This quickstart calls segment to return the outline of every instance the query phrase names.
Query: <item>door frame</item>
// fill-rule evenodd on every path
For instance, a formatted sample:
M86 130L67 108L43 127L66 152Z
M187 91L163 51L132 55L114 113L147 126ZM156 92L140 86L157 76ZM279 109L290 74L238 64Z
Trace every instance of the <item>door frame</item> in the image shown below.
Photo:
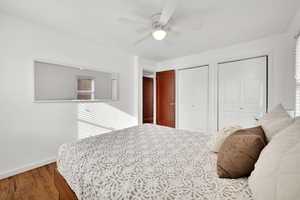
M270 55L266 54L264 55L256 56L243 58L241 59L236 59L220 62L217 63L217 84L216 82L217 90L217 131L221 130L220 129L219 124L220 120L219 105L219 92L220 74L220 65L223 64L237 62L242 61L249 60L253 59L266 57L266 105L265 112L268 112L269 108L270 98L269 91L270 81L269 76L270 78L269 71L270 73L269 65L270 59Z
M211 84L210 75L210 65L208 64L204 65L197 66L191 67L189 67L177 69L175 71L175 88L176 92L175 99L176 103L175 120L175 127L178 128L179 128L179 91L179 85L180 77L179 72L185 70L194 69L198 68L207 67L208 69L208 80L207 97L208 103L207 108L208 106L207 113L207 130L205 131L208 131L209 127L209 120L210 120L209 116L210 108L209 110L210 102L210 88Z

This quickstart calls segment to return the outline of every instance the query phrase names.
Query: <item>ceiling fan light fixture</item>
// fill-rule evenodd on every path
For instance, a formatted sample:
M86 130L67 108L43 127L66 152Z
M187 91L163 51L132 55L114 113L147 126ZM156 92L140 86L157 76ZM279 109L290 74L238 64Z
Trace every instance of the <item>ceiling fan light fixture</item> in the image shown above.
M156 30L152 32L152 35L155 40L161 41L161 40L165 39L166 35L167 37L167 32L165 30L159 29L160 30Z

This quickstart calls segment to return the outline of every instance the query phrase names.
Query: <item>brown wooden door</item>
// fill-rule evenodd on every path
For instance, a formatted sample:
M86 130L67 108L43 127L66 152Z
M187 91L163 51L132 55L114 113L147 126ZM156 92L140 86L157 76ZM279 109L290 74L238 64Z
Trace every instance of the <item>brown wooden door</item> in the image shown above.
M153 97L153 78L143 77L143 123L153 123Z
M156 91L157 97L157 124L160 125L167 126L175 128L175 72L176 71L172 70L171 71L157 72L156 75L157 93Z

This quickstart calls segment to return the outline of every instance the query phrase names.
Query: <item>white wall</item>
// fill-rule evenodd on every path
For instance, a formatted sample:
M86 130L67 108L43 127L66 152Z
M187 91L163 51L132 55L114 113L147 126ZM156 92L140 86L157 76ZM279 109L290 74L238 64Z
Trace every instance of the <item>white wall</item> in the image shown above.
M166 61L158 65L158 71L161 71L171 69L176 69L206 65L209 65L209 77L210 81L209 102L211 102L209 106L209 130L215 130L217 126L217 89L216 85L217 81L217 67L219 62L264 55L269 55L269 97L270 107L274 106L274 105L282 102L287 109L294 109L295 101L294 62L294 51L295 43L294 38L289 35L291 34L282 34L250 42L247 42L220 49L212 50L195 55L192 55Z
M119 129L137 124L138 108L138 79L137 68L134 64L134 57L118 51L110 47L100 47L86 41L79 41L67 35L63 35L44 27L32 24L17 18L0 14L0 138L0 178L52 161L56 156L58 148L62 143L69 142L96 132L100 133L106 132L110 129ZM120 96L119 102L86 104L66 103L33 103L33 59L52 60L61 63L86 66L100 70L120 73Z

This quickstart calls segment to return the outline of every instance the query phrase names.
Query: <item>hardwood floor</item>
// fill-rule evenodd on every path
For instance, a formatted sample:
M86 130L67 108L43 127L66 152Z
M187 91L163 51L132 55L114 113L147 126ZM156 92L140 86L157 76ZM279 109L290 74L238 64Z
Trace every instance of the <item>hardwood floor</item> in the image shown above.
M0 200L58 200L59 196L53 181L54 170L56 167L56 163L54 163L20 174L6 179L0 180Z

